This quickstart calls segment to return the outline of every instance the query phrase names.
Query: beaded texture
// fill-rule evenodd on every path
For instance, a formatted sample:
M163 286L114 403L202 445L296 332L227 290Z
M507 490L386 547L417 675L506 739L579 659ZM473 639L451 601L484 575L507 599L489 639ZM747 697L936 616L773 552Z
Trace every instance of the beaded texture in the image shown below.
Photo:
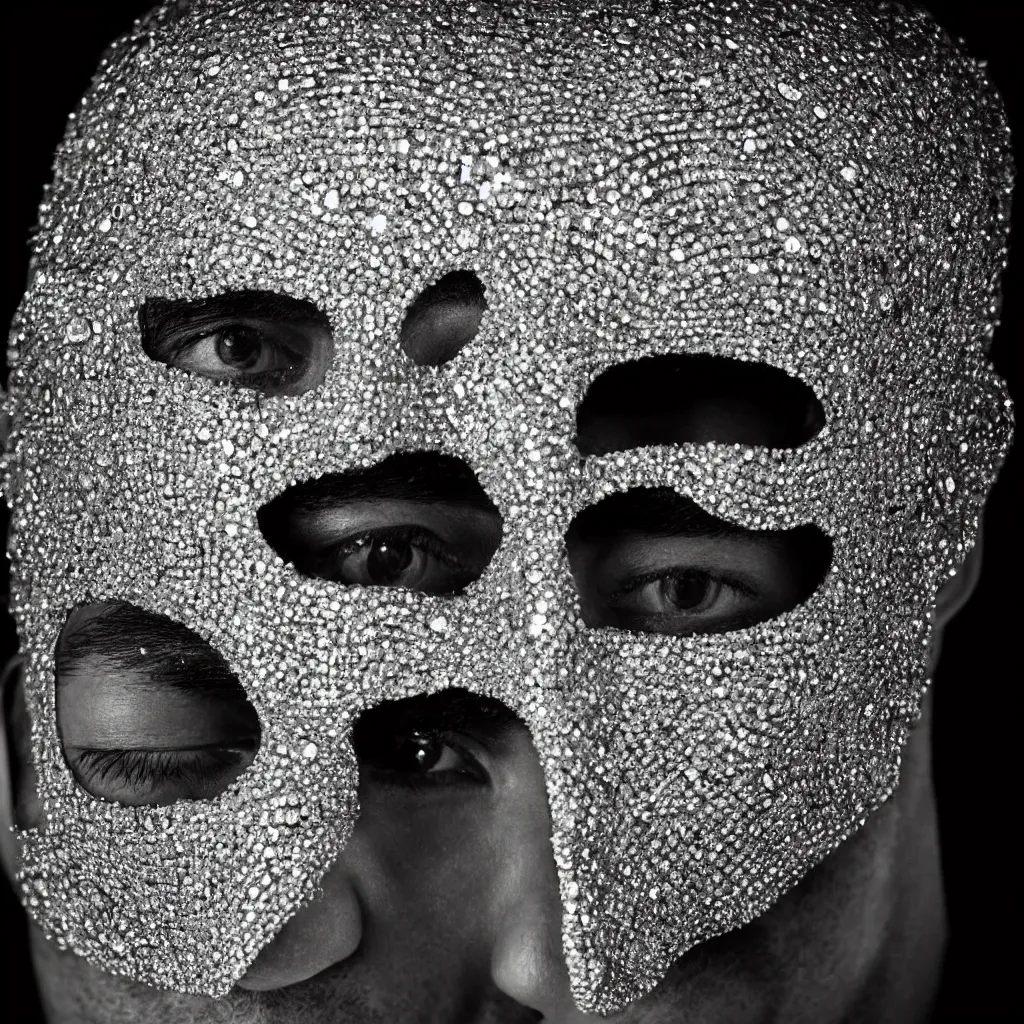
M1005 114L983 71L924 14L891 4L692 0L675 3L199 2L159 7L109 50L59 149L33 248L33 276L11 335L12 434L5 481L12 508L13 603L23 641L44 827L22 833L24 903L50 938L105 970L181 991L224 995L288 918L312 898L358 818L351 724L376 702L458 686L505 701L529 725L545 774L563 911L562 942L577 1006L608 1013L649 992L687 949L755 919L858 828L896 786L902 748L922 702L933 598L973 545L980 509L1010 441L1011 404L986 359L1005 256L1011 169ZM137 808L97 800L78 788L62 756L54 709L54 645L70 608L103 600L128 601L186 624L224 655L260 716L263 742L252 766L216 799ZM729 521L759 530L815 523L834 540L834 564L814 596L776 619L729 634L678 637L583 627L563 539L574 514L614 491L665 484ZM464 458L504 517L504 541L482 577L458 597L350 586L300 576L266 546L255 512L291 483L421 449ZM583 459L573 444L576 408L596 374L620 362L665 353L706 353L773 364L810 385L826 410L827 427L798 450L683 443ZM143 354L137 310L148 297L195 298L237 289L266 289L313 301L331 320L336 353L324 385L302 396L268 398L167 367ZM489 303L476 338L443 367L416 366L397 345L405 310L424 287L457 268L477 273Z

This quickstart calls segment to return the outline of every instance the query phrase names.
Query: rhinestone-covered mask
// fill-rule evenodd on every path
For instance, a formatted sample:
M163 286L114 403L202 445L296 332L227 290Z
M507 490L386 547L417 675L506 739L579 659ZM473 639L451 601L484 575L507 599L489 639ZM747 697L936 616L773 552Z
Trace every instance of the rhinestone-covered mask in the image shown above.
M528 723L545 772L563 911L562 941L577 1005L607 1013L647 993L688 948L756 918L855 830L894 790L906 733L920 710L933 597L973 543L980 507L1009 443L1010 403L984 358L1004 256L1010 165L1002 108L980 70L923 15L890 5L806 3L463 4L201 2L159 9L110 50L60 149L34 249L35 274L12 335L13 602L20 623L45 828L22 833L24 901L50 937L106 970L183 991L223 995L292 914L309 901L355 825L357 768L348 733L360 712L381 701L458 686L502 700ZM103 803L79 789L63 759L54 714L54 645L70 608L103 600L127 601L185 623L226 657L262 720L262 745L253 765L219 798L150 808ZM574 515L605 495L641 486L669 486L718 516L755 530L814 523L834 541L833 566L813 597L778 618L737 632L682 637L583 627L563 537ZM291 483L426 449L465 459L503 516L504 540L484 575L460 597L346 586L304 577L273 554L257 526L256 511ZM583 458L574 445L576 407L599 372L621 362L664 353L706 353L772 364L811 386L828 418L816 438L794 450L686 443ZM314 302L332 323L335 352L325 384L303 396L269 398L164 366L142 352L138 311L148 297L195 298L244 288L277 291ZM486 287L487 309L475 339L444 366L416 366L397 344L404 314L424 287L457 269L471 269Z

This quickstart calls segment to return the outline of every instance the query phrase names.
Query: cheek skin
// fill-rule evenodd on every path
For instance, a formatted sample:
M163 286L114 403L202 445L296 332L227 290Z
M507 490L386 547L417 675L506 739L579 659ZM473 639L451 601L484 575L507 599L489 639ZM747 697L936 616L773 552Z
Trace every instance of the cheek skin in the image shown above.
M543 968L564 984L558 931L560 911L550 845L550 824L542 775L528 732L522 727L501 741L503 751L486 762L492 784L425 791L383 786L365 771L360 786L361 811L350 841L324 881L324 896L298 913L262 953L241 982L242 989L262 990L294 984L323 971L315 982L335 977L339 983L362 984L386 998L403 998L413 1007L436 1006L439 1021L461 1019L468 998L482 998L500 1006L534 998L502 986L503 935L519 939L525 927L534 931L530 944L556 957ZM531 907L540 899L546 905L545 915L522 917L524 903ZM454 1007L450 1018L438 1009L448 1002ZM521 1004L507 1020L524 1019ZM539 943L533 942L538 926L545 931ZM511 988L515 971L503 976Z
M501 847L509 820L500 811L509 804L491 789L478 785L424 791L384 786L364 770L359 789L360 811L354 831L342 855L323 881L323 895L292 918L256 960L240 983L243 988L259 991L295 984L343 963L358 952L362 964L399 964L408 981L426 973L444 977L451 986L483 984L493 927L494 894L505 863Z

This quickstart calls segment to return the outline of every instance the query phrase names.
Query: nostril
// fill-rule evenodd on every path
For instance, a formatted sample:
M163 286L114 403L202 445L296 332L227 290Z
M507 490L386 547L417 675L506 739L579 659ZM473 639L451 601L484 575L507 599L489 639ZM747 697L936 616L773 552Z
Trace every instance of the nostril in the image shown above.
M484 286L472 271L458 270L447 274L421 292L408 309L400 334L399 343L403 351L417 365L441 365L451 360L476 336L485 309Z

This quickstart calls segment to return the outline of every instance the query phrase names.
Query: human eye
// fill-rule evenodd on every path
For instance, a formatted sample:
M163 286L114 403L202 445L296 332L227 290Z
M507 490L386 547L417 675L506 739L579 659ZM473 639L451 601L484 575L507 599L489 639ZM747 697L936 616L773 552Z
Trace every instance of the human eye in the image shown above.
M168 805L180 800L210 800L220 795L254 760L260 745L261 727L258 714L227 662L212 646L182 623L120 601L79 606L68 615L56 648L56 720L65 761L78 784L95 798L128 805Z
M242 376L253 377L284 376L294 371L301 361L301 353L293 346L289 346L288 333L250 324L237 323L226 325L212 332L179 340L175 347L176 364L182 369L214 379L235 380Z
M667 569L648 572L623 581L606 597L606 606L620 628L671 634L714 633L740 628L756 619L761 594L755 583L733 575L724 575L693 567L674 566Z
M468 750L465 744L452 732L427 729L382 730L357 737L355 747L361 765L378 784L417 789L486 784L486 776L479 762Z
M781 615L811 597L828 573L832 560L832 540L813 523L784 530L749 530L708 514L688 498L666 489L638 489L610 496L580 512L566 534L567 552L580 603L580 615L585 626L679 635L722 633L747 628Z
M416 526L390 526L360 533L343 539L318 557L311 571L316 575L346 585L407 588L434 594L456 594L478 576L478 569L468 564L432 531Z
M218 795L252 762L258 744L254 741L242 741L228 744L179 749L141 748L119 749L85 748L66 751L74 773L80 784L96 797L128 805L164 805L183 799L200 800L211 799Z
M331 333L327 319L310 303L270 293L242 292L191 302L151 298L140 309L143 349L153 359L189 373L271 394L300 394L322 382L333 351Z

